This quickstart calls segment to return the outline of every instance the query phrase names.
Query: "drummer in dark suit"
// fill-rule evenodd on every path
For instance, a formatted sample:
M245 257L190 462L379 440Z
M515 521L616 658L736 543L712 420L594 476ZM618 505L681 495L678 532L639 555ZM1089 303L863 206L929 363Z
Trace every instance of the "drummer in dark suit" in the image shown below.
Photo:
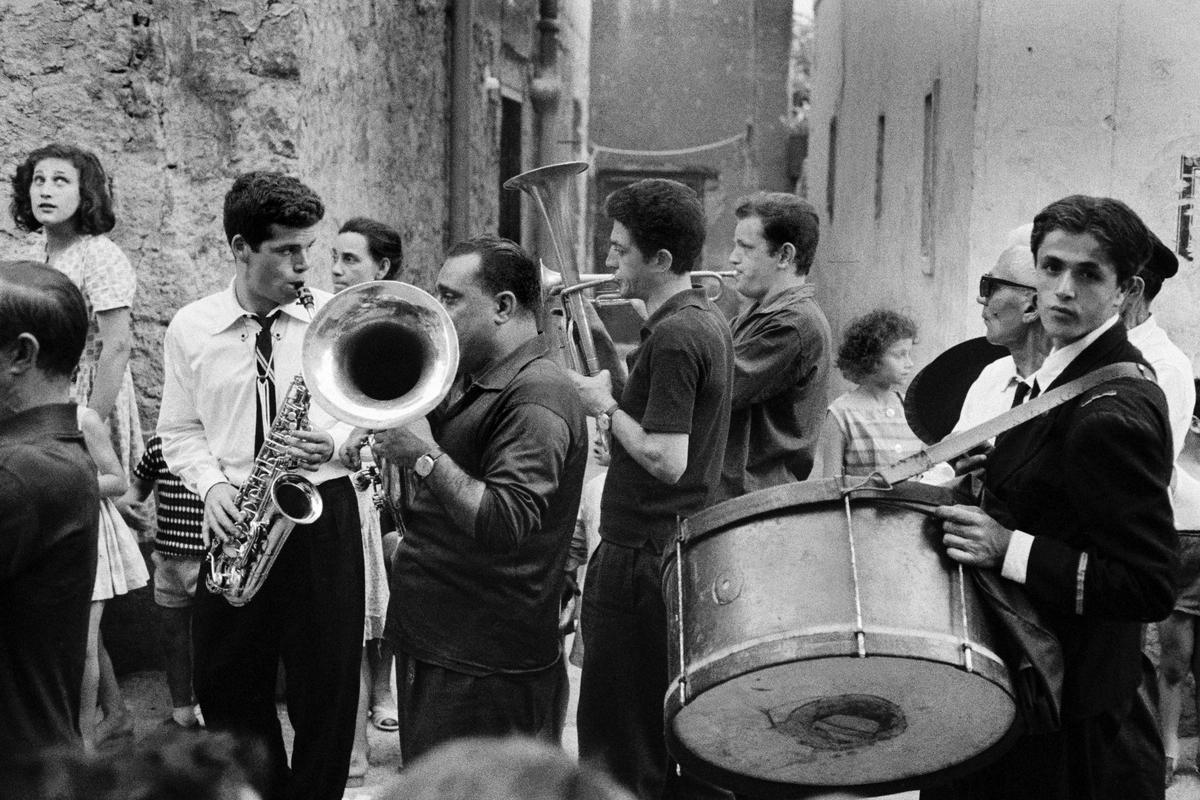
M1142 623L1167 617L1173 602L1172 578L1177 546L1168 491L1172 467L1171 436L1164 393L1151 379L1130 376L1106 383L999 437L987 464L982 507L953 506L937 509L944 522L944 541L949 557L966 565L1000 570L1002 576L1021 585L1062 644L1064 656L1062 727L1052 733L1026 734L999 761L936 796L975 798L1162 798L1161 778L1137 789L1114 787L1113 776L1126 767L1129 751L1118 735L1128 722L1139 684ZM1149 256L1147 228L1132 210L1114 199L1072 196L1047 206L1036 216L1032 235L1039 314L1054 347L1034 376L1032 394L1057 387L1107 365L1123 362L1146 365L1139 351L1129 343L1118 313L1136 274ZM1162 744L1154 749L1159 763L1146 766L1146 774L1162 775Z

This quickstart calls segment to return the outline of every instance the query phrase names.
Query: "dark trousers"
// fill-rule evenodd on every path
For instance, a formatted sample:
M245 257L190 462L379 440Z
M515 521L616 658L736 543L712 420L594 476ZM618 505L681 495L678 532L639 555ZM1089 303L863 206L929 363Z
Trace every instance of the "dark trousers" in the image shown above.
M1164 796L1162 757L1158 756L1156 780L1131 781L1120 776L1129 769L1129 759L1138 755L1129 750L1120 730L1126 725L1142 725L1137 709L1145 707L1137 704L1132 716L1105 714L1066 723L1061 730L1049 734L1024 736L998 761L963 779L920 792L922 800L1025 800L1032 797L1041 800L1161 800Z
M208 727L259 738L267 748L274 780L272 797L335 800L344 793L356 724L365 595L361 532L354 491L348 477L322 483L323 515L313 524L294 528L259 592L248 604L237 609L202 586L207 567L202 568L193 623L195 691ZM274 702L277 670L281 658L285 669L287 713L295 732L290 771Z
M515 675L497 674L474 676L448 669L414 658L397 645L396 662L401 708L401 752L405 764L440 744L453 739L471 736L501 736L520 734L542 738L557 745L556 708L566 661L562 658L553 666L539 672Z
M725 793L677 770L667 753L663 724L663 701L669 683L666 610L661 591L661 555L649 548L636 549L601 541L588 564L583 597L581 624L585 652L577 719L580 759L597 763L642 800L669 798L730 797Z

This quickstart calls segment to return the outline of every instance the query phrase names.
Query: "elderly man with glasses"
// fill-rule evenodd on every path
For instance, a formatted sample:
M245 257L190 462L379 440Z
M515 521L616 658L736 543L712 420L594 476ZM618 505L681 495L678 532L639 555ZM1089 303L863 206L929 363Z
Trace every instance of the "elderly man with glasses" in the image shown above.
M1009 237L1009 245L1000 255L993 269L980 278L978 302L983 306L982 314L988 342L1007 348L1011 354L986 366L966 394L955 432L968 429L997 416L1025 399L1031 388L1026 381L1041 365L1051 346L1038 317L1034 262L1029 243L1030 225L1013 230Z

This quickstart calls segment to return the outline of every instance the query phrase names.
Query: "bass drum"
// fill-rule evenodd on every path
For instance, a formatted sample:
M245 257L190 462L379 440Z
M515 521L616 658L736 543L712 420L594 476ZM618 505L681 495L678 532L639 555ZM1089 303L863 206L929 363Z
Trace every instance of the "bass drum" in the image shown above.
M721 786L759 796L797 796L799 787L830 787L861 794L906 790L956 775L1001 751L1015 719L1014 690L995 635L968 576L942 553L940 526L928 511L953 500L943 487L902 483L888 489L852 489L863 480L840 478L778 486L719 504L683 522L674 551L667 554L663 581L671 629L671 686L665 701L665 725L670 752L683 767Z

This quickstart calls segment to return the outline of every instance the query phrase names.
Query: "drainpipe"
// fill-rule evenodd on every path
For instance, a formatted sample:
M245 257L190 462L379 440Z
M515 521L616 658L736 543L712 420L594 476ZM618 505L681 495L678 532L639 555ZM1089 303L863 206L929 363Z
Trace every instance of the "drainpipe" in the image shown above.
M559 22L559 4L557 0L541 0L539 7L539 19L537 25L540 36L536 74L531 84L530 97L534 110L538 115L538 166L557 162L555 129L556 113L562 93L562 82L559 72L558 46Z
M472 38L474 15L474 0L454 0L450 3L453 24L450 85L451 99L449 134L449 221L450 245L468 238L470 223L470 116L475 93L472 78Z

